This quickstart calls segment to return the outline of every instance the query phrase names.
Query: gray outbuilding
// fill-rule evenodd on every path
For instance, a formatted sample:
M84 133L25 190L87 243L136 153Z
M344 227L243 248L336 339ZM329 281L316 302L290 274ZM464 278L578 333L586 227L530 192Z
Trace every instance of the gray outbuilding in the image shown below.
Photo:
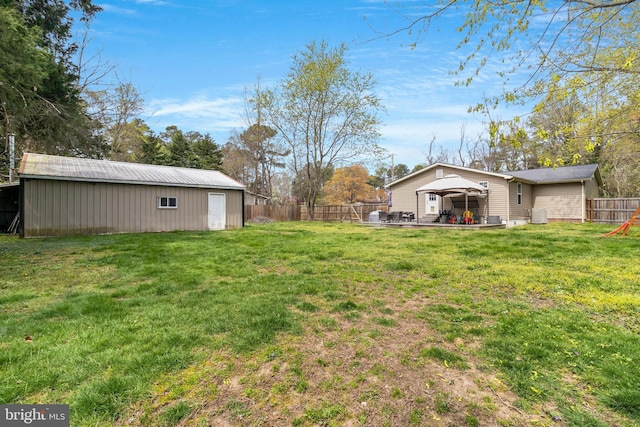
M175 231L180 230L215 230L244 227L244 185L222 173L217 171L67 157L25 153L20 164L20 236L25 237L39 237L69 235Z

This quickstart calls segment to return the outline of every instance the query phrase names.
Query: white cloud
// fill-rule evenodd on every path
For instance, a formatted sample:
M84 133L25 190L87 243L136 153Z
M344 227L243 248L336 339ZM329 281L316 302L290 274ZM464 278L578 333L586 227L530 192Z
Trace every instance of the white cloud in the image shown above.
M135 2L138 4L147 4L161 6L168 5L169 3L165 1L161 0L136 0Z
M123 8L109 4L99 4L99 6L104 10L102 11L121 15L134 15L137 13L134 9Z
M210 98L201 94L185 100L169 98L151 100L148 104L146 113L149 117L150 125L160 131L170 125L175 125L185 131L211 132L221 134L217 139L226 138L231 130L243 127L242 112L244 102L241 97L218 97Z

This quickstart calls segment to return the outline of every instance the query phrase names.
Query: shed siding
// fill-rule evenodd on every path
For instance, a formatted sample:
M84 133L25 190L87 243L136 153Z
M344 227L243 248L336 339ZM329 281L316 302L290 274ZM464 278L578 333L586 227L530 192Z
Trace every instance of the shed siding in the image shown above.
M436 170L443 169L443 176L451 174L455 174L474 182L487 181L489 186L489 196L479 201L480 206L478 216L499 215L504 219L506 215L507 181L500 177L456 169L444 166L432 169L395 185L391 185L393 206L389 210L396 211L416 211L416 198L415 191L420 187L436 180ZM425 216L425 193L420 193L418 201L420 218ZM450 209L450 207L445 202L445 209ZM462 215L462 211L456 213Z
M583 218L581 194L582 194L581 183L568 183L564 184L553 184L536 186L535 191L535 201L534 208L546 209L548 219L553 220L579 220Z
M23 220L25 237L40 237L79 234L92 234L186 230L208 230L208 192L214 192L226 194L227 216L226 220L227 228L242 227L242 191L181 187L99 183L30 179L24 181L24 216ZM159 196L178 197L178 209L157 209L157 200Z

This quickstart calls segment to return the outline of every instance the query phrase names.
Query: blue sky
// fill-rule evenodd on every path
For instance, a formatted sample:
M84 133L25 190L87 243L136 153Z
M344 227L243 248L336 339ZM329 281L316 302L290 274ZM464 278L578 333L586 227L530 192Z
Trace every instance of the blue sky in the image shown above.
M377 93L388 111L381 115L381 145L394 155L395 164L404 163L410 168L424 161L429 142L435 134L437 144L452 151L459 144L461 127L465 126L467 136L475 139L483 129L482 118L467 113L468 106L480 102L483 95L498 95L501 83L492 77L490 65L469 88L455 87L450 71L457 68L463 53L456 49L458 39L455 29L460 23L460 16L447 17L420 39L415 50L407 46L415 40L412 36L378 37L407 24L398 10L389 7L381 0L298 0L294 1L186 0L106 0L96 2L104 9L91 24L89 52L100 52L101 59L116 67L120 80L133 82L146 102L145 121L157 132L169 125L175 125L184 131L209 132L219 144L224 144L233 129L243 131L244 91L253 87L259 76L262 87L273 86L285 77L292 62L291 58L313 40L325 40L333 47L344 41L349 47L347 58L353 71L371 72L377 81ZM422 11L408 7L401 12L409 14Z

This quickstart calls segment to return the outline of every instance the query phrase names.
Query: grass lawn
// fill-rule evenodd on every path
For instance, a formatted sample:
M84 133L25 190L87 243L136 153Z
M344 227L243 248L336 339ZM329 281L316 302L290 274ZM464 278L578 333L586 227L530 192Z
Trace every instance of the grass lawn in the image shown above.
M72 426L119 425L163 426L184 425L289 425L570 426L640 426L640 228L625 236L601 237L615 226L552 224L486 231L427 229L388 229L346 224L273 223L220 232L140 234L22 240L0 235L0 403L70 403Z

